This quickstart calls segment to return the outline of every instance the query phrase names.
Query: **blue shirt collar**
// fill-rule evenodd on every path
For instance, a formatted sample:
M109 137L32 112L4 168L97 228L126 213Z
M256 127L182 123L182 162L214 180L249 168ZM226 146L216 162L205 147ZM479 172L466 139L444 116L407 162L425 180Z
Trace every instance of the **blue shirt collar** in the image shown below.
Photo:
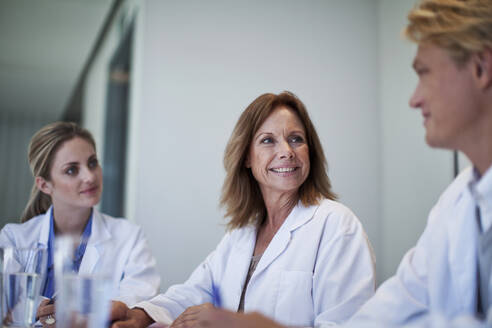
M76 267L76 271L78 272L79 267L87 246L87 243L90 237L92 230L92 224L94 213L93 209L90 216L90 217L85 227L81 237L81 241L75 253L74 258L74 264ZM54 242L55 238L54 227L54 222L53 209L50 216L50 226L48 242L48 259L47 263L49 269L53 264L54 252Z
M51 209L50 220L50 226L48 242L48 252L47 269L47 273L44 287L43 292L43 296L50 298L52 298L55 293L55 289L54 282L55 284L54 273L53 261L54 255L54 242L55 238L54 227L54 222L53 209ZM78 273L87 245L87 243L91 235L92 227L93 215L94 211L93 210L82 234L80 243L76 250L74 255L73 266L73 270Z

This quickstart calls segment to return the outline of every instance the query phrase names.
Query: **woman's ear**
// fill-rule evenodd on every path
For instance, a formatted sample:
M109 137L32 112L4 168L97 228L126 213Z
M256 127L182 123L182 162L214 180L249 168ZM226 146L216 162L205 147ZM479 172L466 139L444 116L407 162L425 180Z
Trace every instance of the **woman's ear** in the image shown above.
M48 195L51 195L52 189L51 183L44 179L43 177L37 176L35 179L35 183L38 189L42 192Z

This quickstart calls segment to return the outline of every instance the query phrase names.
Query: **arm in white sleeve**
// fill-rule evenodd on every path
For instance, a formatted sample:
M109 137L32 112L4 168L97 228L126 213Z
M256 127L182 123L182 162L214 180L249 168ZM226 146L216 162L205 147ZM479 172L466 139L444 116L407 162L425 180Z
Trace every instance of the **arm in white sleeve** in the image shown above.
M135 307L144 309L151 318L158 323L169 324L181 314L186 309L191 306L198 305L212 301L212 295L213 271L216 261L220 261L221 250L228 247L229 234L226 234L215 250L195 269L187 281L182 284L173 285L163 294L158 295L149 301L138 303Z
M320 246L319 252L313 279L313 298L316 316L314 326L331 326L345 322L374 294L375 284L375 262L373 252L362 226L356 217L351 213L345 213L340 220L343 224L341 229L328 241Z
M130 247L130 252L124 266L123 274L119 283L118 292L115 299L123 302L129 306L132 306L140 301L147 300L156 295L159 290L160 282L160 277L156 268L156 261L151 252L146 239L140 226Z
M410 249L403 258L397 270L396 275L390 278L379 287L374 297L369 300L356 315L352 318L351 322L363 322L386 323L394 325L398 325L405 324L412 320L427 314L428 310L428 289L427 284L428 276L427 259L428 253L432 244L432 238L437 237L433 233L436 214L438 210L437 204L431 212L429 216L428 224L422 235L414 248Z

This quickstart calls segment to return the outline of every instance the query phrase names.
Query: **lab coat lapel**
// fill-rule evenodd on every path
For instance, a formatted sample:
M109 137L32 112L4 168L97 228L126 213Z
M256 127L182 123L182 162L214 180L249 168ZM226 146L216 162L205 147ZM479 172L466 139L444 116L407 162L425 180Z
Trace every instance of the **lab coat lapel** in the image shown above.
M475 220L475 204L469 191L465 190L456 199L457 204L448 214L448 220L456 220L454 224L447 224L448 230L448 241L450 241L449 261L448 265L451 273L451 279L454 283L457 289L461 304L475 304L476 296L476 288L471 288L471 286L476 286L476 269L477 265L476 258L476 242L477 226ZM473 312L475 310L470 308L466 310Z
M53 207L52 209L52 205L46 212L43 217L42 220L41 228L39 234L38 245L36 246L46 248L48 247L48 243L50 230L50 222L51 214Z
M103 251L104 249L103 244L111 239L111 235L109 231L106 226L101 214L95 208L93 218L91 235L88 241L86 250L82 260L81 265L79 270L79 274L90 274L94 273L94 269L96 265L100 259L103 255Z
M300 201L293 209L271 241L260 260L256 269L251 279L260 274L279 256L285 251L290 241L292 232L313 218L314 213L318 206L304 207Z
M234 250L234 255L231 259L231 263L228 263L227 267L234 271L234 276L230 288L236 292L234 293L230 293L230 295L235 295L229 300L224 300L228 303L230 303L231 307L236 309L239 306L240 298L249 268L254 250L256 239L256 227L252 226L242 228L242 234L235 243Z

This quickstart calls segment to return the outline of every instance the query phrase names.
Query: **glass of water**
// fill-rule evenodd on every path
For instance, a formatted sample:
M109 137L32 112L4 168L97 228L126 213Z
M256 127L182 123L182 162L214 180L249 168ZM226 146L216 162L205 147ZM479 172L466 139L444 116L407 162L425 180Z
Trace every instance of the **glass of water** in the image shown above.
M46 269L47 253L46 248L4 248L0 250L0 254L2 273L2 323L4 327L33 327L36 320L36 313L40 301L41 287L44 281Z
M112 281L111 276L102 272L89 274L84 272L79 272L74 269L74 255L77 247L80 242L77 238L67 236L63 236L56 241L55 252L55 278L57 293L57 298L55 303L56 311L56 328L99 328L108 327L109 321L110 301L112 294ZM109 272L112 268L107 268Z

